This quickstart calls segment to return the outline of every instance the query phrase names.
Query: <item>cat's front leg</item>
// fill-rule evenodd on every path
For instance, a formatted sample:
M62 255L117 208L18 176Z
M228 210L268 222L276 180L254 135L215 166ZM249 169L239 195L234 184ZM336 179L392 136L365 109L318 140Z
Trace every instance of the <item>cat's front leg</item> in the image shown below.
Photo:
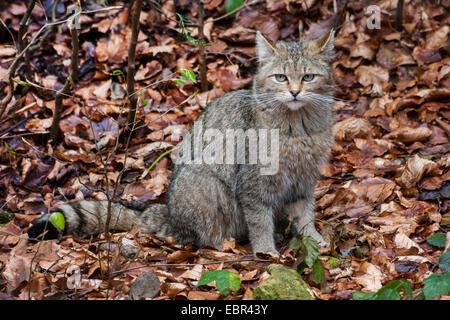
M285 206L286 212L292 219L298 231L298 233L304 236L309 236L316 240L321 247L325 247L329 246L329 244L316 229L315 226L314 198L314 197L312 193L302 198Z
M252 202L242 206L249 234L249 239L251 243L254 255L258 252L270 253L278 256L275 246L274 237L274 226L273 209L260 203L256 203Z

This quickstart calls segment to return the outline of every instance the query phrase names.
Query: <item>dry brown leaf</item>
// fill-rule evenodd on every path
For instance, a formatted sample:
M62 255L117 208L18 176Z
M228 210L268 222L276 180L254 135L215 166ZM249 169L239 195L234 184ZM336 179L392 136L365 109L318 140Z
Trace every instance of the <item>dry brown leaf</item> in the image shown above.
M399 233L396 234L394 238L394 243L397 248L405 249L416 248L417 248L419 253L421 253L424 251L423 250L417 243L412 240L407 236L406 235L399 232Z
M175 264L185 262L190 259L198 257L198 254L194 252L186 251L175 251L167 256L167 263L173 263Z
M362 292L375 292L379 290L382 286L383 274L378 266L375 265L368 262L363 262L360 267L359 271L363 273L363 275L354 278L359 285L363 286Z
M427 127L420 127L414 128L404 127L393 131L385 136L384 138L400 140L400 141L408 143L418 141L424 141L428 139L432 135L432 131Z
M372 125L367 119L351 117L337 123L333 127L333 132L337 140L350 141L355 138L366 138L371 136L372 130Z
M421 179L424 175L437 168L437 164L430 160L424 159L420 157L416 154L411 158L407 161L403 172L401 176L397 180L398 183L406 188L410 188L416 185Z
M355 73L358 78L358 82L362 85L366 87L371 86L373 94L377 95L382 96L385 91L389 86L389 72L385 68L378 66L370 66L360 65L355 71Z
M220 293L209 292L199 291L190 291L188 294L188 300L217 300L221 297Z

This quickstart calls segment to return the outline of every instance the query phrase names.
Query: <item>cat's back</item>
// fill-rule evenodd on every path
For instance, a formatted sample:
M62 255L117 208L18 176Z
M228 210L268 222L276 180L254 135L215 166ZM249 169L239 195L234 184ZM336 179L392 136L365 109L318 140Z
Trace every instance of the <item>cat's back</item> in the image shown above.
M239 90L237 91L229 92L208 103L206 107L196 121L197 124L201 122L203 128L230 129L245 129L253 126L255 120L254 111L254 102L251 91L247 90Z

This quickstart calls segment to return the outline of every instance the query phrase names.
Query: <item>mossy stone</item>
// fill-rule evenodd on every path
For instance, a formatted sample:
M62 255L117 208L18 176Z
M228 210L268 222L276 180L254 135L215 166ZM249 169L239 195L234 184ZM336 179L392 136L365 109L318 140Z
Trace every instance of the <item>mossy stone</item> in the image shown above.
M297 272L297 271L278 264L273 264L268 267L268 272L272 275L253 291L252 299L257 300L314 300L314 298L309 291L310 289L308 285Z

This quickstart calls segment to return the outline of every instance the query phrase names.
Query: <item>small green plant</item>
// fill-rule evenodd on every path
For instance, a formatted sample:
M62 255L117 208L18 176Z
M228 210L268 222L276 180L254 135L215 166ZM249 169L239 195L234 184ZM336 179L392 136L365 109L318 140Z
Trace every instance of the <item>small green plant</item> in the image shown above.
M11 149L7 142L4 142L4 144L8 152L9 153L13 155L15 155L15 151Z
M184 85L185 84L186 84L188 80L192 82L192 83L196 83L197 81L195 74L192 70L186 69L182 69L177 72L182 76L180 78L172 79L175 83Z
M405 280L401 279L399 280L393 280L388 283L376 292L367 293L367 294L360 292L354 292L352 297L356 300L400 300L403 296L407 295L408 297L412 298L413 294L411 286L411 283Z
M319 258L318 244L316 240L309 236L305 237L297 234L289 243L289 247L294 249L296 253L297 263L297 272L302 274L305 268L312 267L312 277L313 281L317 284L324 285L326 279L324 270Z
M230 290L235 291L239 290L240 286L240 276L231 272L227 270L216 270L212 271L206 271L202 276L200 280L198 281L197 286L205 285L214 281L218 290L225 296L229 295Z
M117 76L122 75L123 75L123 72L120 70L114 70L113 73L113 75Z
M12 78L12 80L16 83L21 86L28 86L28 83L21 81L15 78Z
M178 13L176 13L177 16L179 20L178 25L180 29L184 39L188 40L188 41L197 46L202 45L206 46L210 44L204 41L199 40L193 37L191 34L192 31L187 27L187 24L192 24L194 23L185 16Z
M227 0L225 3L225 11L228 13L232 12L236 10L244 5L244 0ZM236 14L235 12L233 16L236 16Z

